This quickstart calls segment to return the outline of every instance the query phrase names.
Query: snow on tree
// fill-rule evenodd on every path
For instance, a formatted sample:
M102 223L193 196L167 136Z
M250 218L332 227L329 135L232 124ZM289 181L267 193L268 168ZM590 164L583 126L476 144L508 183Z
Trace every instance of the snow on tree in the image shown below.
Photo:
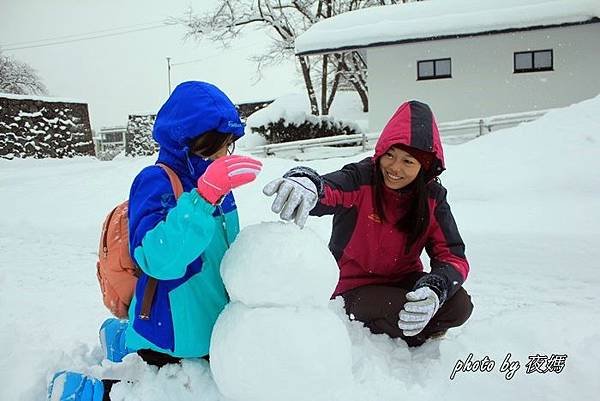
M9 56L3 55L0 48L0 92L15 94L28 95L36 94L40 95L47 94L47 90L41 79L34 68L23 62L16 60Z
M405 0L224 0L212 11L198 15L190 8L187 17L179 20L188 29L187 36L198 39L205 38L221 42L226 45L235 39L246 27L254 25L266 27L273 33L271 45L267 52L254 58L260 71L264 65L274 64L285 58L294 57L294 42L296 37L321 20L346 12L362 8L408 2ZM296 56L303 78L313 115L327 115L338 88L345 83L352 87L360 96L363 106L363 111L368 111L368 103L366 73L366 62L358 52L352 52L315 56ZM315 87L319 79L321 88ZM317 95L320 88L320 105Z
M153 126L157 115L130 115L128 121L126 133L126 141L125 154L128 156L145 156L155 154L158 150L158 143L153 139L152 134Z

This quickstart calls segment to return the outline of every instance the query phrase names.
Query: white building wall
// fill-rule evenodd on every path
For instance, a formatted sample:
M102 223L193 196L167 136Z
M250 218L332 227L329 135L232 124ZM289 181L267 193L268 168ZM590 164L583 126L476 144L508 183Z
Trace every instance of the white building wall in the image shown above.
M585 25L510 33L413 43L373 48L368 48L368 78L370 106L369 123L371 132L380 130L402 102L411 99L420 100L430 105L439 122L444 122L565 106L598 95L600 91L600 23ZM513 74L513 52L552 49L554 58L554 71ZM452 58L452 78L417 81L417 60Z

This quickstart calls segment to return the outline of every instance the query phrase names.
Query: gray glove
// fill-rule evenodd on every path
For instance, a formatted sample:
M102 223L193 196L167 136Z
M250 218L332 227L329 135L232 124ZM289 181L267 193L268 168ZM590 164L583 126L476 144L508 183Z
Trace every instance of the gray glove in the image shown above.
M426 326L438 310L440 306L439 298L435 292L430 287L422 287L406 294L407 301L399 315L398 327L402 329L405 336L413 336L421 332Z
M317 189L314 183L308 177L290 177L286 178L280 178L272 181L263 188L263 193L268 196L278 193L272 205L271 210L275 213L280 214L280 218L287 221L292 220L301 228L304 226L310 211L314 208L318 200Z

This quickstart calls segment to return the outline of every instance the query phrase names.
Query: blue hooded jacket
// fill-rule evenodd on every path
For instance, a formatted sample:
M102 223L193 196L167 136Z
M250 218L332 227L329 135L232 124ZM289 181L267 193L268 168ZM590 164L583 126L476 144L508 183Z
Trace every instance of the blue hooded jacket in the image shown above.
M191 81L179 84L157 114L152 136L161 145L157 162L166 164L177 173L183 185L184 193L176 200L167 174L157 165L144 168L136 177L131 187L129 199L129 242L131 255L142 271L129 310L130 323L126 332L126 345L130 350L149 349L181 358L200 357L208 354L211 333L216 319L229 300L220 275L220 263L224 254L239 232L239 222L233 194L229 193L218 208L203 199L195 189L198 178L204 173L211 162L191 153L188 148L193 140L209 130L241 137L244 131L236 108L223 92L213 85L202 82ZM142 298L149 275L159 280L151 307L150 320L139 319Z

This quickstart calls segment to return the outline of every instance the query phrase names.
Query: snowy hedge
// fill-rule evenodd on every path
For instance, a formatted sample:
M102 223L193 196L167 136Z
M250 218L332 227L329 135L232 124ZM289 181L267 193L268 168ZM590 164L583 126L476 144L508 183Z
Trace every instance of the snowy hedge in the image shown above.
M128 121L126 133L126 141L125 154L128 156L145 156L155 154L158 150L159 147L152 137L153 126L157 115L130 115Z
M22 95L0 94L0 158L8 159L33 157L38 158L61 158L95 154L90 124L87 104L48 98Z
M355 127L340 121L325 117L321 117L316 121L306 120L300 123L296 122L290 122L282 118L276 122L271 122L266 125L256 127L252 127L252 132L256 132L265 138L269 144L279 143L332 136L356 134L361 133Z
M361 128L355 123L334 118L330 116L315 116L310 114L310 108L304 96L295 94L281 97L268 106L251 115L247 120L247 126L251 133L258 134L264 138L270 144L340 135L358 134L362 132Z

